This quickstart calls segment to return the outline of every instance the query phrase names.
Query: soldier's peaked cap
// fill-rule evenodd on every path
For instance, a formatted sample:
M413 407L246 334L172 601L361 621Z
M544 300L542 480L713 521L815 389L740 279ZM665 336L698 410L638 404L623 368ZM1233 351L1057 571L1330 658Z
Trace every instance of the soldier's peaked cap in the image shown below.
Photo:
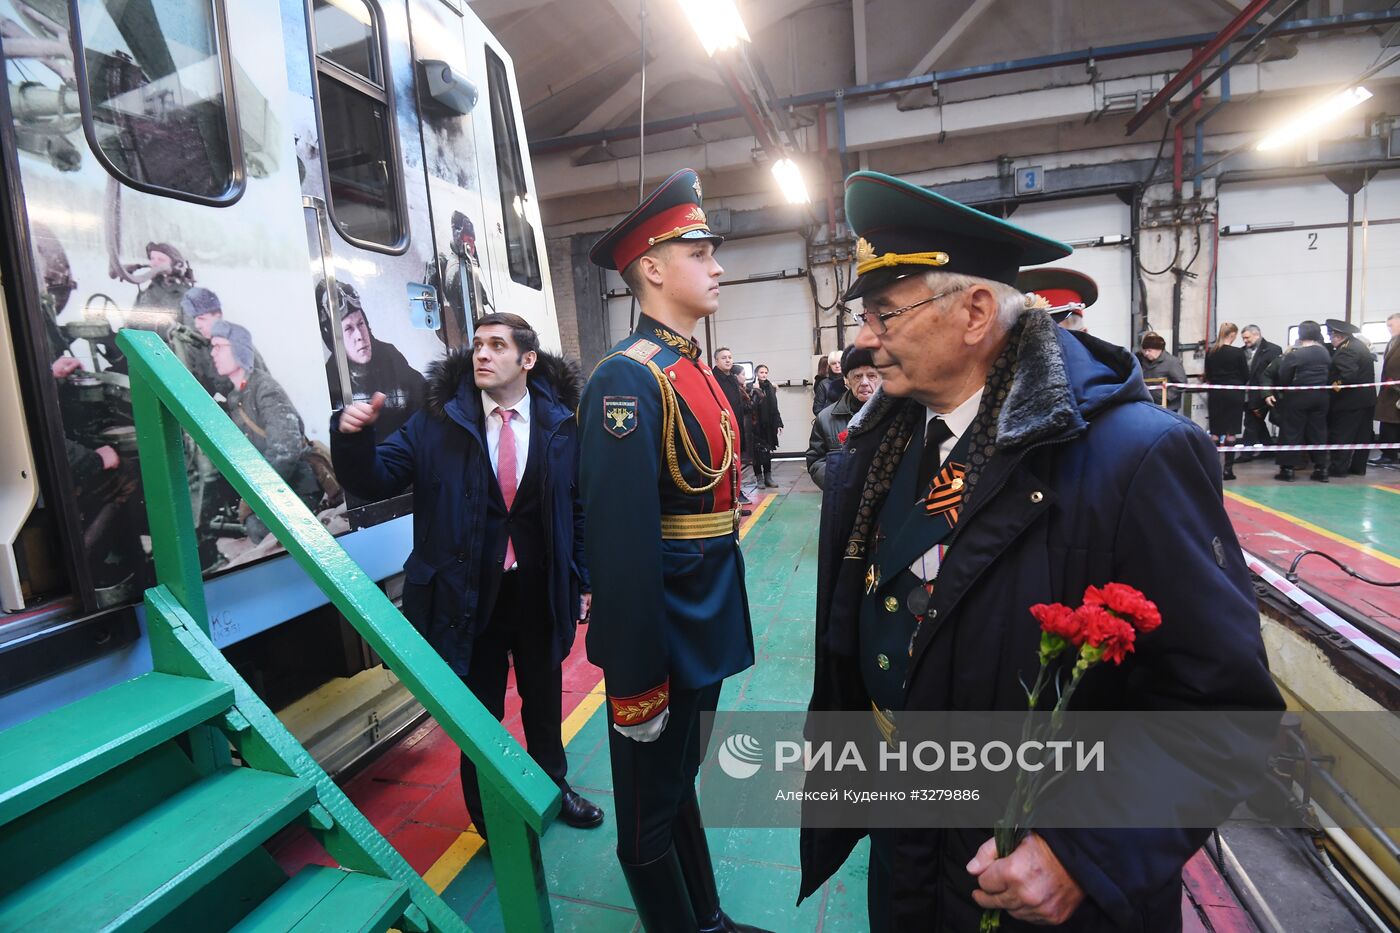
M856 172L847 178L845 197L846 218L857 237L857 277L842 298L849 301L885 287L906 276L934 270L975 276L1014 285L1021 266L1041 264L1071 255L1072 247L1037 234L911 183L876 172Z
M710 231L703 208L701 182L693 169L682 169L666 180L626 217L607 232L590 251L589 258L594 264L606 269L622 271L654 245L674 239L712 241L717 247L723 239Z
M1355 325L1339 319L1326 319L1325 324L1330 333L1340 333L1348 335L1356 335L1361 332L1360 328Z
M1098 292L1096 283L1089 275L1062 267L1043 267L1023 270L1016 280L1015 286L1019 291L1036 294L1048 301L1050 314L1057 318L1072 311L1081 311L1097 302Z

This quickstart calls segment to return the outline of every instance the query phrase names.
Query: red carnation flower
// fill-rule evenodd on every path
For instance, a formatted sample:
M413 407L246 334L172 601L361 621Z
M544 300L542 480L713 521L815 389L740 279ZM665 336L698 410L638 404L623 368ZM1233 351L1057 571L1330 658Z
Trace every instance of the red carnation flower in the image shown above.
M842 430L837 434L838 442L844 445L847 439L848 435L848 430Z
M1044 632L1061 638L1065 641L1077 646L1083 642L1084 634L1081 622L1070 608L1059 603L1049 604L1034 604L1030 609L1031 614L1036 618Z
M1083 643L1100 650L1102 659L1118 664L1133 650L1136 632L1131 624L1115 615L1101 605L1087 603L1074 612L1083 630Z
M1135 588L1125 584L1110 582L1101 587L1090 586L1085 590L1084 604L1102 606L1128 622L1139 632L1148 633L1160 626L1162 619L1156 604Z

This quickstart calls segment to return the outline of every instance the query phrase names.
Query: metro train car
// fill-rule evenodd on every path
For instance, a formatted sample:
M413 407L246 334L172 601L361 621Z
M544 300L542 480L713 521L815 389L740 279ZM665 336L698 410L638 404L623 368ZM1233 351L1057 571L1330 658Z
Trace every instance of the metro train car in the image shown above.
M434 359L470 340L473 320L497 307L522 314L554 349L559 338L516 82L509 54L460 0L133 0L0 0L0 39L8 85L0 127L3 156L3 311L0 316L0 418L7 440L0 457L0 729L150 669L140 597L153 578L126 366L113 334L130 327L157 333L362 567L392 588L410 546L409 498L361 502L338 485L327 452L328 415L344 399L387 394L381 436L403 423L422 400L423 376ZM275 706L285 706L335 678L342 705L314 704L293 726L333 773L409 723L421 709L290 561L237 494L191 443L187 463L214 641ZM210 333L221 320L268 380L260 398L239 399L212 351Z

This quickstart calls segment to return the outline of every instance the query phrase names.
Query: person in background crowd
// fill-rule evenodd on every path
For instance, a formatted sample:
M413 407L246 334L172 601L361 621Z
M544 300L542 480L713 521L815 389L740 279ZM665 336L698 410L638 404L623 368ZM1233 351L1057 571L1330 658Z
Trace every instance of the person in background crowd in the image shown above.
M1326 324L1333 349L1328 378L1336 391L1329 401L1328 416L1328 445L1370 444L1374 439L1372 422L1377 399L1376 389L1368 384L1376 381L1374 360L1369 345L1356 325L1337 319L1327 319ZM1331 452L1329 470L1330 476L1365 475L1369 450L1338 450Z
M742 453L740 468L741 487L745 484L743 473L744 466L753 470L755 488L762 482L755 460L750 426L752 418L753 401L740 373L734 370L732 349L722 346L714 353L712 373L738 420L739 446ZM746 506L750 503L748 495L744 494L741 488L740 501ZM751 510L745 507L741 511L742 516L751 514Z
M769 380L769 367L761 363L756 369L756 376L750 395L752 403L752 425L751 438L754 444L753 467L756 479L762 473L762 485L767 488L777 488L778 484L772 480L772 454L779 446L779 437L784 427L778 405L777 388Z
M1072 331L1088 332L1084 319L1084 311L1096 302L1098 295L1097 284L1090 276L1064 267L1055 266L1021 270L1015 285L1017 290L1027 293L1034 293L1048 304L1046 311L1061 328Z
M818 410L816 403L824 389L824 385L829 374L829 367L828 356L824 355L818 358L816 372L813 384L813 413L816 414Z
M498 721L504 718L509 659L513 659L528 753L564 793L560 816L570 827L591 828L602 824L602 809L571 790L560 729L562 662L572 648L577 624L587 621L591 600L582 550L583 515L575 492L578 466L576 410L580 377L575 363L539 350L537 334L523 317L497 312L479 319L471 348L454 351L431 367L423 408L378 446L372 428L384 411L385 395L378 391L367 401L353 401L331 417L332 456L338 475L348 490L366 500L390 498L413 486L415 545L405 564L402 611ZM475 766L464 753L460 762L462 789L469 816L483 837L488 837Z
M588 381L579 411L581 448L580 493L587 517L585 541L598 614L588 633L588 659L603 669L607 687L608 743L617 813L617 857L644 929L657 933L707 931L741 933L755 929L732 921L723 911L694 783L709 743L711 722L725 678L753 666L754 648L734 506L739 492L737 417L701 356L694 329L718 310L722 269L714 254L722 239L706 226L698 174L688 169L675 173L592 247L590 261L619 272L641 307L635 329L603 358Z
M841 367L841 360L842 350L832 350L826 358L827 368L827 374L825 378L819 380L814 391L813 414L817 413L840 398L845 390Z
M1182 388L1169 386L1165 390L1165 404L1163 400L1163 384L1184 384L1187 380L1181 361L1166 351L1165 339L1155 332L1148 332L1142 336L1141 351L1137 354L1144 381L1148 387L1154 402L1176 412L1181 410Z
M316 295L323 340L332 352L326 363L326 373L333 406L340 403L340 375L334 354L333 319L339 318L347 365L351 381L352 401L367 402L377 393L383 393L385 400L373 428L376 442L381 442L406 423L423 404L425 379L394 345L374 337L357 290L348 283L336 281L337 301L336 314L332 315L324 281L317 285Z
M881 385L881 377L873 362L870 352L852 345L843 350L842 367L846 389L841 398L821 411L813 422L806 458L808 472L819 488L824 488L826 475L826 461L831 452L842 447L850 420L875 393Z
M846 180L846 215L864 256L845 301L864 296L856 345L869 351L884 377L883 387L851 421L846 446L832 454L822 502L813 691L806 728L816 742L836 711L861 713L889 744L915 746L920 727L903 728L918 711L1025 711L1027 670L1035 670L1042 635L1028 611L1037 603L1077 603L1087 584L1126 583L1156 602L1164 622L1139 638L1127 663L1093 670L1074 699L1078 710L1282 710L1282 701L1267 668L1254 589L1222 501L1215 447L1196 425L1154 407L1127 350L1059 327L1012 286L1019 266L1063 258L1071 248L898 179L860 171ZM1208 828L1113 829L1095 825L1029 831L1009 855L998 858L992 832L911 825L871 830L868 903L870 931L976 931L983 908L1005 909L1007 933L1041 923L1074 932L1182 930L1182 868L1211 834ZM1257 789L1243 766L1257 750L1248 743L1201 750L1189 763L1148 755L1119 776L1123 784L1176 806L1202 800L1238 801ZM845 863L865 829L803 826L801 896L810 896ZM830 774L818 767L808 774L807 791L830 785Z
M1379 391L1374 413L1375 419L1380 423L1379 442L1392 444L1400 443L1400 385L1383 386ZM1390 336L1384 354L1379 382L1400 381L1400 312L1390 314L1386 321ZM1394 465L1400 462L1400 449L1381 450L1372 463L1387 465Z
M1208 384L1245 385L1249 377L1245 351L1233 345L1238 333L1237 325L1223 321L1219 327L1217 340L1206 356L1204 366L1204 379ZM1207 402L1209 431L1218 445L1234 445L1241 434L1246 392L1242 390L1210 389ZM1222 479L1234 480L1233 466L1236 458L1234 452L1225 452Z
M257 356L249 330L221 319L210 328L210 352L216 373L230 381L231 387L226 396L225 406L231 418L258 451L308 508L314 509L321 496L321 487L305 458L307 443L301 418L284 389L269 373L257 366ZM244 523L247 536L256 546L269 530L256 515L248 514Z
M1248 385L1255 387L1268 386L1264 376L1270 364L1281 355L1283 349L1263 338L1259 325L1249 324L1242 329L1241 338L1245 345L1246 362L1248 366ZM1252 387L1246 394L1243 430L1244 445L1272 445L1274 441L1267 421L1268 407L1264 402L1264 390ZM1256 458L1256 454L1247 452L1237 457L1236 462L1249 462Z
M1320 391L1285 391L1266 395L1265 403L1275 410L1279 431L1278 442L1280 446L1307 445L1326 445L1327 438L1328 393ZM1321 327L1316 321L1300 322L1297 342L1276 361L1278 369L1270 385L1279 386L1324 386L1328 384L1330 363L1328 351L1322 345ZM1303 464L1304 452L1285 451L1278 455L1279 470L1274 479L1294 482L1296 468ZM1311 458L1314 466L1310 479L1320 482L1328 482L1325 453L1313 453Z

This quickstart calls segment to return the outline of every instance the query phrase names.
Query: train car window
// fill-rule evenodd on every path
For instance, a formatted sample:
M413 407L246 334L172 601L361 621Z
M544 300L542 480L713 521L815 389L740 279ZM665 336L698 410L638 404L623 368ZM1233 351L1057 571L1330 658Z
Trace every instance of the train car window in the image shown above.
M122 0L80 0L76 5L82 53L80 81L84 126L91 147L108 169L136 189L218 205L233 203L243 191L243 170L229 89L232 83L224 36L221 5L215 0L174 0L160 4Z
M394 145L393 116L376 10L363 0L313 0L318 97L329 186L330 213L338 229L349 240L363 246L394 251L402 250L405 233L398 163Z
M507 69L503 61L488 47L486 51L488 70L488 81L498 177L507 246L508 264L513 281L537 290L543 289L535 236L536 213L527 187Z

